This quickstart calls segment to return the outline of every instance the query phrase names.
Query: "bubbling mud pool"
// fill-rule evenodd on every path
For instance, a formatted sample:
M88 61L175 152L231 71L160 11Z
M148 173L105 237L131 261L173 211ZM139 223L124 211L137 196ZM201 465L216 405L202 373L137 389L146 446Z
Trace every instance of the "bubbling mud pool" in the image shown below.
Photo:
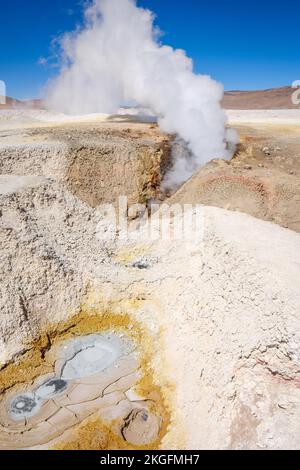
M41 374L27 382L16 383L6 389L0 397L0 449L58 448L63 442L76 440L76 429L95 420L101 422L101 433L112 433L115 448L140 448L144 446L150 446L159 440L163 425L163 416L157 408L153 399L139 394L137 386L143 375L141 359L135 340L120 332L105 331L77 336L73 335L69 338L54 343L47 352L47 361L51 364L49 373ZM103 448L103 435L99 440L99 449Z

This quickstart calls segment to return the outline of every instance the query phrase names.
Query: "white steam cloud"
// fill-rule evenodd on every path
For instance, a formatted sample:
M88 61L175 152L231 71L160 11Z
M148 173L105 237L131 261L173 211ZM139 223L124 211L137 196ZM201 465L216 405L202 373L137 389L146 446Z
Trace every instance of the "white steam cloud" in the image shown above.
M196 75L193 71L193 63L182 50L175 50L168 46L160 44L158 30L153 26L154 16L150 11L137 7L135 0L94 0L85 13L85 23L84 28L74 33L65 35L62 42L63 64L60 75L50 84L47 100L50 108L69 114L116 113L121 103L132 101L150 109L158 118L159 128L168 133L176 134L186 142L190 151L176 160L167 180L171 184L181 183L188 178L195 169L213 158L230 158L231 152L227 149L228 133L226 129L226 116L220 105L223 94L223 87L208 76Z

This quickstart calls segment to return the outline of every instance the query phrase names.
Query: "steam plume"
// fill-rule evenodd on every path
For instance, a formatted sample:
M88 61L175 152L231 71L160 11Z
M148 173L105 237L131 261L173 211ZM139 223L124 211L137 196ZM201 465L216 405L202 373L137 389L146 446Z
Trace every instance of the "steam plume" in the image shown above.
M140 105L151 109L158 117L159 126L164 132L176 134L186 142L191 153L185 158L179 158L169 176L170 183L184 181L196 167L214 158L229 158L230 154L226 147L226 117L220 105L223 94L223 87L208 76L193 74L193 63L182 50L175 50L168 46L160 44L158 30L153 26L154 16L150 11L137 7L135 0L96 0L86 9L84 27L74 33L65 35L62 42L63 63L60 75L50 84L48 95L48 104L50 108L70 114L107 113L111 114L116 112L123 101L133 101Z

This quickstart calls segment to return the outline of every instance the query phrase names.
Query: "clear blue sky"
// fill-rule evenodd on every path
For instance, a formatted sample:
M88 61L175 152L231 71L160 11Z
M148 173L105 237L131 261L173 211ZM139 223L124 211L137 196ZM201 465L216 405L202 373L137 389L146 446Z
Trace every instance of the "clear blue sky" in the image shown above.
M260 89L288 85L300 78L300 43L299 39L300 21L300 5L298 0L275 1L255 0L249 1L221 0L141 0L137 4L150 8L157 14L157 23L165 33L163 40L166 44L185 49L194 60L196 71L209 74L223 83L226 89ZM7 84L7 95L19 98L27 98L38 97L43 85L56 70L52 67L39 64L40 57L50 57L50 44L53 39L63 32L71 30L81 21L83 0L1 0L0 11L0 80L5 80Z

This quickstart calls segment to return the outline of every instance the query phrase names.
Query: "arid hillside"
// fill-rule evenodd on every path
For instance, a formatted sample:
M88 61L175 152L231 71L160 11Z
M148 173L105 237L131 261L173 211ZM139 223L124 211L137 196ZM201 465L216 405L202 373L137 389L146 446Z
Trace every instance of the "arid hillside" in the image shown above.
M254 91L230 91L226 92L223 102L223 107L226 109L289 109L294 109L298 108L292 103L292 95L295 91L295 89L288 87L284 87L280 88Z
M12 108L16 106L19 106L23 103L20 101L10 97L6 97L6 102L5 104L1 104L0 102L0 109L7 109Z
M39 109L43 108L43 104L42 100L36 99L29 100L23 101L10 97L6 97L6 103L4 104L0 104L0 110L3 109L22 108Z

